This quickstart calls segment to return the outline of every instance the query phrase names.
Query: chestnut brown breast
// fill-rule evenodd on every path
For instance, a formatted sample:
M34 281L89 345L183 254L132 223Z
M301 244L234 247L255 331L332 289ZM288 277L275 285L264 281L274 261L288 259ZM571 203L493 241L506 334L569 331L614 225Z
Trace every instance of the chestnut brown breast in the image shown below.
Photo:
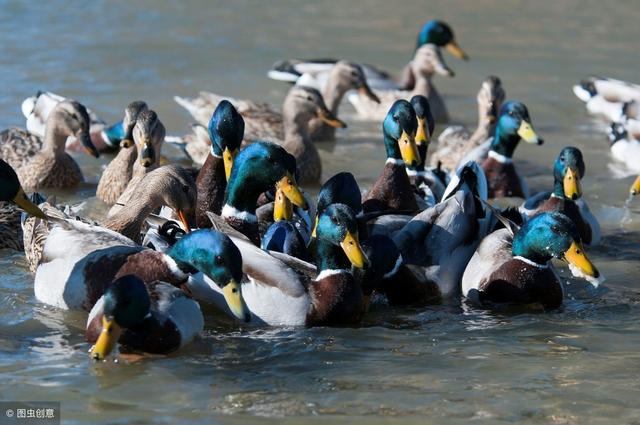
M521 186L520 180L513 163L502 163L490 157L483 162L482 167L486 175L488 187L488 198L511 197L525 197L524 192Z
M369 212L385 210L417 210L418 208L414 194L413 187L406 172L404 165L390 163L386 163L381 175L365 197L363 203L363 208L364 212Z

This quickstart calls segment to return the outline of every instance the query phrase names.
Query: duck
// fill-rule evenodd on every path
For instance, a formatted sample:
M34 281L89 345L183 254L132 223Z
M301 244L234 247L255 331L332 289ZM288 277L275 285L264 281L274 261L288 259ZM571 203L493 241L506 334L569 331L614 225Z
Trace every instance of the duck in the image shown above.
M421 202L420 209L425 209L434 205L437 201L441 199L445 189L446 179L446 175L442 176L437 167L435 170L426 167L428 147L435 129L435 122L431 113L429 103L426 97L420 95L416 95L411 98L410 102L416 114L417 120L417 129L415 140L420 158L419 162L415 167L411 166L407 167L407 173Z
M315 255L315 265L280 253L263 251L241 235L229 235L242 254L243 270L246 276L242 283L242 296L251 315L251 324L265 324L271 326L321 326L348 325L360 323L363 313L363 299L362 290L352 271L352 267L364 268L368 261L359 242L356 217L345 204L332 204L323 211L319 218L316 230ZM212 289L208 294L198 293L198 289L193 289L194 297L208 298L209 302L226 312L220 291L211 285L207 286ZM195 275L189 281L208 278ZM194 283L194 287L205 288L204 284Z
M0 249L4 249L23 250L22 236L20 230L20 211L16 208L18 207L30 215L43 219L45 216L41 209L36 205L27 197L15 171L6 161L0 159Z
M500 111L505 98L505 92L499 77L491 75L484 79L477 96L478 114L478 123L476 128L472 133L463 126L456 125L448 127L439 135L435 151L431 155L431 166L436 167L439 163L443 169L451 172L455 171L460 163L465 155L485 142L494 135L496 124L498 120L498 111Z
M559 212L570 218L577 228L583 243L587 245L595 245L599 243L601 238L600 226L596 218L590 211L582 195L581 182L586 169L582 153L577 147L566 147L561 150L554 164L554 192L542 192L526 200L520 207L520 211L528 217L532 216L541 212Z
M482 168L471 160L454 175L444 194L443 200L434 206L419 213L409 221L400 230L389 235L400 251L403 260L411 274L410 280L405 273L397 275L395 281L389 285L404 285L405 293L422 293L425 301L436 298L447 300L460 294L460 281L466 265L483 237L487 234L491 216L485 211L484 202L487 198L487 183ZM433 285L438 285L435 292Z
M324 84L328 80L327 75L339 60L333 59L326 59L304 60L296 59L292 60L285 60L276 62L268 73L268 77L275 80L312 86L320 90L324 89ZM457 58L468 60L468 56L456 41L453 31L447 23L439 20L429 20L421 28L417 37L416 49L425 44L434 44L439 47L444 47ZM399 81L394 80L392 74L367 64L361 64L366 78L371 88L378 90L410 90L414 88L415 80L410 64L404 67Z
M432 113L436 122L448 122L448 113L443 100L431 81L434 74L438 74L449 77L453 77L454 73L443 60L439 47L434 44L425 44L418 48L410 65L415 81L413 88L409 90L373 90L380 102L374 102L358 93L350 94L346 97L363 119L374 120L384 119L389 107L398 99L407 99L419 94L428 98Z
M16 128L11 128L0 133L0 157L10 164L16 171L23 186L29 190L60 188L73 188L85 180L78 165L73 158L64 151L66 141L68 136L74 136L80 141L89 155L97 158L99 154L89 136L89 125L90 121L85 107L76 101L69 100L59 103L54 107L48 118L44 140L27 131Z
M633 174L640 173L640 141L629 135L629 133L623 124L619 123L612 123L610 127L609 134L610 148L611 156L619 163L620 163L627 172Z
M115 157L103 172L97 186L96 195L97 198L108 204L114 204L125 190L132 178L133 170L133 165L138 157L138 149L131 149L133 136L132 135L133 129L141 112L148 110L148 105L142 101L135 101L127 105L122 123L123 133L121 140L123 146ZM140 156L139 160L146 163L146 159Z
M592 76L582 80L579 84L573 86L573 91L576 96L584 102L588 112L592 114L601 116L610 122L620 122L625 115L636 119L640 118L640 108L634 107L640 100L640 86L632 83L607 77ZM631 109L630 105L634 105Z
M493 138L492 138L469 153L463 160L473 159L480 162L487 178L489 189L488 198L517 197L526 198L530 195L528 186L523 178L518 174L513 162L512 156L520 140L536 145L542 145L545 141L537 135L533 128L527 107L522 102L508 101L503 105Z
M338 128L345 128L346 124L334 116L327 108L320 93L314 89L302 86L294 86L289 91L284 102L282 115L274 113L264 107L257 107L250 109L233 101L232 102L243 117L245 122L245 145L261 140L274 142L282 146L295 157L300 169L300 182L304 184L311 184L316 183L320 180L322 172L322 165L318 151L309 134L309 124L312 119L317 117L329 125ZM222 99L218 96L210 95L217 99Z
M415 136L417 129L417 117L413 107L407 100L397 100L389 110L382 126L383 130L383 137L387 158L383 171L372 187L363 198L363 209L365 213L382 210L393 211L403 210L418 211L418 206L412 185L407 174L406 166L415 166L420 162L420 158L415 141Z
M23 101L21 106L22 112L26 119L26 130L31 133L41 138L45 135L46 122L50 113L58 103L68 99L52 92L44 91L38 91L35 96L30 96ZM93 144L100 153L107 152L111 152L117 150L120 142L124 135L122 121L119 121L109 126L90 109L86 109L90 119L90 137ZM69 137L64 150L71 151L78 151L83 150L82 145L76 137Z
M563 304L564 292L562 284L550 261L554 258L568 262L573 276L583 277L596 287L602 278L598 270L587 257L577 228L569 218L558 212L542 212L528 220L519 228L511 226L497 230L486 237L480 244L467 265L462 278L462 289L464 297L472 303L490 306L509 305L540 305L545 311L559 308Z
M123 148L128 149L132 149L127 145L130 140L135 141L137 152L137 159L133 164L131 178L128 182L125 189L108 212L109 217L115 214L125 205L129 202L138 184L146 175L156 169L160 166L161 150L166 131L164 126L154 110L143 110L138 115L134 126L131 132L132 138L123 140Z
M233 163L227 185L221 213L221 217L233 228L245 235L258 247L261 241L256 210L257 201L261 194L268 191L274 187L279 190L295 205L304 209L308 209L308 204L296 182L296 159L278 144L267 142L255 142L239 152Z
M69 234L69 238L77 245L74 249L81 253L87 253L99 246L102 232L119 235L115 239L121 244L127 245L136 244L141 240L141 234L147 217L160 206L166 205L176 211L185 227L189 230L188 213L194 209L196 196L194 181L189 171L179 166L169 165L159 168L148 174L140 181L130 202L116 214L102 222L102 227L83 220L76 220L49 203L40 204L48 216L57 220L30 218L24 221L23 226L24 243L26 257L32 271L39 270L43 262L54 263L53 269L58 271L56 264L60 263L67 267L66 247L63 241L61 247L65 248L59 253L54 245L49 245L51 252L46 251L53 228L64 222ZM95 240L92 236L91 231L95 231Z
M147 284L134 275L127 275L115 280L106 287L103 294L90 311L86 326L85 337L86 341L93 344L90 350L90 357L96 361L102 361L118 347L120 353L128 354L133 353L166 354L173 352L187 345L204 330L204 318L197 301L190 298L181 290L165 282L157 281Z
M217 106L209 122L208 131L211 142L211 146L196 180L196 184L198 195L196 209L196 224L198 228L210 228L211 224L206 212L210 211L216 214L221 214L227 182L230 177L234 160L240 149L244 133L245 124L243 119L231 102L223 100Z

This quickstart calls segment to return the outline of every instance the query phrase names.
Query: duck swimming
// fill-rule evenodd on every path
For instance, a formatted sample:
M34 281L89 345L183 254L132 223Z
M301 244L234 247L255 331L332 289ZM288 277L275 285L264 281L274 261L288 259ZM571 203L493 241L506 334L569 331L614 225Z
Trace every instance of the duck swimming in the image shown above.
M334 59L321 59L319 60L287 60L276 62L268 73L269 78L276 80L314 86L322 91L324 82L327 81L327 75L338 61ZM422 27L417 37L416 50L426 44L433 44L441 48L444 47L456 57L467 60L468 56L460 47L455 39L453 31L447 23L437 20L429 20ZM394 80L391 73L386 72L367 64L361 64L366 78L371 88L378 90L410 90L414 88L415 82L415 77L409 64L405 66L398 81Z
M495 231L484 239L467 265L462 278L463 296L476 303L493 305L498 304L537 304L548 310L561 307L564 296L564 289L550 261L554 258L566 261L569 265L574 276L584 277L597 286L596 280L601 277L598 271L585 254L578 230L571 220L562 214L554 212L543 212L533 217L519 229L505 228Z
M623 165L624 171L634 174L640 172L640 141L631 137L623 124L619 123L613 123L610 128L609 136L611 156L622 165Z
M378 210L402 210L417 211L418 207L414 193L413 187L408 177L405 164L409 166L416 166L421 160L415 142L415 136L417 129L417 118L413 106L405 100L397 100L390 109L383 123L383 136L387 159L382 173L363 199L363 212L369 212Z
M634 113L630 114L629 105L640 103L640 86L632 83L611 78L593 76L583 80L577 85L573 87L574 94L585 103L586 107L590 114L602 116L609 122L620 122L625 115L631 118L640 118L640 108L632 107Z
M541 192L525 201L520 209L525 214L530 217L541 212L559 212L568 217L576 226L580 235L582 242L588 245L594 245L600 242L600 227L596 218L590 211L582 196L581 181L585 173L585 165L581 151L574 147L566 147L560 153L554 164L554 192Z
M468 162L462 160L464 156L485 142L494 135L498 117L498 113L501 109L505 96L505 92L500 79L494 75L485 78L477 95L478 113L478 123L476 129L471 134L464 126L455 126L447 127L439 136L435 152L431 156L431 165L436 167L439 163L446 170L455 171L459 164Z
M133 174L133 165L137 158L143 167L147 162L145 157L139 156L137 148L131 148L133 138L132 133L139 115L144 111L148 110L147 104L142 101L133 101L126 107L124 118L122 122L123 130L122 144L127 147L121 148L116 156L109 164L103 172L98 184L96 192L96 197L106 203L111 204L115 203L125 190L132 178Z
M368 98L355 93L349 95L348 99L361 117L372 120L383 119L393 102L400 99L408 99L415 95L422 95L428 98L432 113L436 122L448 122L448 113L440 95L431 81L434 74L438 74L453 78L454 72L445 64L438 46L431 44L425 44L418 48L410 65L416 83L411 90L373 90L380 101L375 103Z
M57 104L49 116L45 133L43 140L23 130L12 128L0 133L0 156L15 169L24 187L28 189L55 188L65 188L74 187L85 180L75 160L64 151L68 135L78 138L89 155L96 157L100 156L89 136L89 117L84 106L75 101L68 100Z

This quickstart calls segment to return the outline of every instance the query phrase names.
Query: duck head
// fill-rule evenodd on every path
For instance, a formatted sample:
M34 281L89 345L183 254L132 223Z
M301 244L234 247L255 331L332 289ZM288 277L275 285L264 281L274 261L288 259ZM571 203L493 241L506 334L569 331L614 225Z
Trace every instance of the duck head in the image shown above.
M575 201L582 196L581 187L581 180L584 176L585 172L585 165L581 151L577 148L573 147L565 147L560 153L554 164L554 194L560 197L565 197Z
M196 197L196 188L194 179L192 173L188 170L182 167L175 165L168 165L157 168L145 176L138 186L143 190L151 194L160 198L160 204L165 205L172 209L178 216L185 230L190 232L190 223L188 217L190 217L195 209Z
M514 237L512 248L512 254L534 262L543 266L554 257L567 262L574 268L589 277L596 279L600 276L599 272L586 255L576 226L569 218L562 214L545 212L535 216L525 223Z
M242 272L242 257L240 251L229 237L223 233L209 229L199 229L188 234L181 238L167 253L180 266L196 269L210 278L222 291L225 299L232 313L240 320L250 321L250 314L243 299L241 290Z
M486 121L490 123L495 123L498 119L498 113L500 110L504 101L505 96L505 92L499 77L492 75L484 79L480 90L477 95L477 99L479 114L479 121Z
M316 237L316 229L318 224L319 216L329 205L336 203L345 204L357 215L362 213L362 198L360 189L354 176L348 172L340 172L328 179L322 186L318 194L316 208L317 212L314 227L312 233L312 237Z
M358 268L363 268L368 264L368 260L359 242L357 221L353 212L349 207L343 204L331 204L320 214L316 231L316 262L318 270L339 269L348 269L352 265Z
M302 86L293 86L288 93L283 105L283 114L287 117L292 117L298 124L307 125L312 118L317 118L329 126L336 128L347 128L346 124L335 116L327 107L320 92L314 88Z
M222 215L226 216L240 213L249 214L255 216L256 202L261 193L268 191L275 186L279 190L295 205L305 209L309 207L296 182L296 163L295 158L284 150L281 146L268 142L255 142L240 152L234 162L225 195L225 204Z
M58 134L75 137L80 143L84 150L87 154L96 158L99 157L99 153L93 144L90 137L90 125L91 121L88 113L85 107L77 101L71 100L64 100L56 105L47 119L45 133L52 131ZM60 146L56 146L56 149L64 150L64 143ZM66 138L60 138L61 141L66 142Z
M124 117L122 122L122 126L124 134L120 143L121 148L129 148L134 145L133 132L139 114L144 111L148 110L148 105L143 101L138 100L130 103L125 109Z
M453 77L455 73L446 63L442 57L440 48L434 44L425 44L417 49L411 62L411 68L414 74L429 78L434 74L438 74L449 77Z
M417 171L424 170L428 147L435 128L435 122L431 112L429 103L426 97L421 95L416 95L411 98L410 102L414 109L417 119L417 129L415 141L420 157L420 162L417 168Z
M461 59L468 60L468 56L461 47L457 43L453 31L449 25L444 22L436 20L430 20L425 23L418 35L416 49L425 44L434 44L440 47L444 47L453 55Z
M392 106L389 111L383 122L383 131L385 147L387 155L387 161L392 160L398 161L403 160L406 165L412 167L416 167L420 162L420 158L415 141L415 137L417 129L417 118L413 106L405 100L397 100Z
M226 178L228 180L230 176L233 162L239 151L244 135L245 124L244 120L233 105L228 100L222 100L218 105L215 110L208 125L209 136L212 143L211 151L214 156L223 158Z
M491 146L491 150L510 159L516 147L521 140L531 144L541 145L545 142L539 137L533 129L528 111L526 107L523 103L515 101L508 101L502 107L499 120L496 127L494 139Z
M138 116L132 132L134 141L135 141L139 152L138 158L140 163L143 167L147 168L158 162L160 153L156 151L163 141L165 134L164 126L160 121L156 113L151 110L144 110Z
M356 90L376 103L380 103L378 96L373 92L369 86L364 72L362 68L359 64L342 60L336 63L331 72L336 81L339 81L342 87L345 91L350 90Z
M102 360L112 352L123 330L141 324L150 313L151 301L145 284L141 279L133 275L127 275L116 280L106 287L103 297L103 307L102 330L95 344L90 351L91 358L98 361Z
M40 218L45 218L44 213L34 203L29 200L20 184L18 176L10 165L0 158L0 201L13 202L26 212L33 216Z

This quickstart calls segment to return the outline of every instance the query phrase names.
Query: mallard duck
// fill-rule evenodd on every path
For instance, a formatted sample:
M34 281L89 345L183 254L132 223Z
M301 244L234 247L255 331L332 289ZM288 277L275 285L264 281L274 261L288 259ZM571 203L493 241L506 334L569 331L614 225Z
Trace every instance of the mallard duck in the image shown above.
M415 142L415 136L417 128L417 119L413 106L405 100L397 100L390 109L383 123L383 131L384 143L387 155L386 163L382 173L363 199L363 211L368 212L379 210L404 210L417 211L418 207L414 193L413 187L408 177L405 165L416 166L421 160Z
M585 254L578 230L569 218L559 213L543 212L526 221L520 229L504 228L493 232L483 240L466 267L462 280L463 295L473 302L485 304L537 304L548 310L560 307L563 301L563 287L549 260L555 258L568 262L574 276L585 277L596 285L600 276L598 271Z
M511 197L518 197L525 198L529 196L529 189L524 180L519 176L513 163L512 155L521 139L530 144L542 145L543 141L533 130L529 113L525 105L519 102L509 101L504 104L496 128L494 136L487 144L489 148L486 159L482 162L482 167L486 175L489 189L488 198ZM485 149L485 145L481 145L476 151Z
M247 277L242 284L242 295L252 316L252 323L263 323L274 326L299 326L340 325L358 323L363 313L363 299L360 284L354 277L351 267L363 268L367 261L358 240L357 223L353 212L344 204L331 204L320 216L316 232L316 266L283 254L263 251L244 238L230 236L242 254L243 270ZM216 291L197 295L198 289L193 289L195 297L208 298L210 302L225 310L219 291L212 285L208 286ZM194 282L194 286L202 288L206 285ZM200 275L194 275L189 282L199 279Z
M499 78L495 76L489 76L483 80L482 85L477 95L478 113L478 124L472 135L464 126L455 126L447 127L439 136L436 150L431 154L431 165L436 167L439 163L445 170L455 171L465 155L485 142L494 135L500 109L505 97L505 92Z
M22 237L20 230L20 212L16 206L36 217L44 218L44 213L32 202L27 198L21 186L17 175L11 166L0 158L0 249L4 248L8 248L16 250L22 250L23 246Z
M26 127L27 131L39 137L44 137L45 133L46 122L50 113L58 103L67 100L65 97L49 92L38 91L36 95L25 99L21 105L23 114L26 119ZM87 107L87 112L90 119L90 137L93 144L99 152L106 152L116 150L124 134L123 126L121 121L109 126ZM65 149L68 151L76 151L83 150L83 146L76 137L68 137Z
M640 118L640 108L634 107L632 111L628 110L630 103L635 103L640 102L640 86L623 81L610 78L593 76L583 80L577 85L573 86L574 93L578 98L584 102L587 109L591 114L602 116L611 122L619 122L624 115L634 118Z
M228 181L221 216L234 228L246 236L257 245L260 245L258 221L256 214L256 205L260 195L274 187L282 191L287 198L295 205L304 208L308 207L306 200L298 187L294 176L296 172L296 159L277 144L265 142L257 142L248 146L239 153L234 161L230 176Z
M204 319L198 303L180 290L169 284L157 281L147 284L135 276L128 275L117 279L107 286L103 295L91 309L86 327L85 337L87 342L95 343L90 350L90 357L95 360L104 360L119 343L120 353L136 353L165 354L172 352L186 345L202 332L204 325Z
M407 288L406 293L420 293L414 284L429 285L422 293L433 297L432 285L437 285L441 298L446 299L459 294L461 278L465 267L477 246L488 230L489 220L481 200L487 200L487 184L481 168L475 162L469 162L457 172L450 183L441 202L415 216L399 231L391 236L401 253L403 261L409 268L413 276L410 280L404 275L398 275L393 285L408 285L412 281L414 288Z
M208 126L210 137L212 143L204 163L198 174L196 185L198 193L196 212L196 223L198 228L211 228L211 223L206 214L207 210L219 215L222 209L227 182L230 176L233 162L239 151L244 132L244 121L242 117L230 102L223 100L218 105L212 116Z
M321 90L324 88L324 83L328 80L327 75L338 61L334 59L321 59L317 60L286 60L276 62L268 73L269 78L280 81L293 82L299 84L310 85ZM436 20L430 20L424 24L417 38L416 49L425 44L434 44L440 47L444 47L457 57L465 60L469 57L459 46L456 41L452 30L449 25L444 22ZM366 64L361 64L367 81L372 88L378 90L410 90L414 88L415 80L410 64L406 66L402 72L400 81L395 81L389 73Z
M111 204L115 203L125 190L132 178L133 170L133 165L138 156L138 152L137 148L131 149L129 141L133 138L132 133L138 117L142 111L148 110L147 104L142 101L134 101L126 107L123 122L122 120L123 134L121 141L126 147L121 148L116 156L109 164L102 174L96 190L96 196L105 203ZM146 162L146 160L140 156L138 160Z
M136 187L135 194L129 203L117 213L103 222L102 227L80 222L76 223L63 212L52 206L44 203L43 207L48 215L59 219L53 222L31 218L25 221L23 226L24 234L25 253L32 271L36 270L43 261L66 260L64 246L60 245L64 251L47 254L47 246L52 228L61 221L71 223L66 226L72 230L77 226L79 232L88 232L95 228L97 232L102 229L109 234L118 233L125 241L140 241L145 219L160 206L165 205L177 212L185 228L189 228L187 217L190 211L194 210L196 195L194 181L189 171L180 167L170 165L161 167L148 174ZM93 249L94 243L87 233L88 246ZM81 252L87 252L83 247L81 238L78 248ZM100 240L100 235L96 234L96 240Z
M9 163L16 171L24 187L28 189L53 188L67 188L76 186L85 179L76 162L64 150L66 141L68 136L73 136L80 140L87 153L95 157L100 155L92 143L89 136L89 119L86 109L78 102L69 100L57 104L49 116L47 123L47 129L43 140L25 130L11 128L0 133L0 157Z
M586 168L581 151L574 147L566 147L560 153L554 164L554 192L542 192L526 200L520 208L523 213L530 217L541 212L558 212L567 216L574 223L580 234L582 242L588 245L597 245L600 240L600 227L596 218L590 211L582 195L581 180L584 176Z
M135 141L137 152L137 158L132 167L132 175L124 191L119 197L116 202L109 211L108 216L112 216L120 210L122 206L128 203L132 196L138 183L144 178L144 176L159 167L160 163L161 150L166 131L164 126L154 111L150 110L143 110L139 114L132 132L132 139L124 139L123 142L124 149L129 147L125 146L129 140Z
M627 171L635 174L636 173L640 172L640 141L633 138L628 132L624 125L620 123L613 123L610 128L609 137L611 154L613 158L623 164Z
M348 99L361 117L372 120L383 119L392 103L399 99L406 99L418 94L428 97L432 113L436 122L448 122L448 114L443 101L431 80L435 73L449 77L454 77L454 72L447 66L442 57L439 47L434 44L425 44L418 48L410 65L415 78L415 84L412 90L373 90L380 101L376 103L359 94L348 94Z
M420 159L419 163L415 166L407 166L407 172L418 195L423 202L419 209L425 209L436 204L442 197L444 193L446 177L440 176L437 168L435 171L426 167L427 153L431 138L435 129L435 122L431 113L428 100L423 95L417 95L411 98L410 102L414 109L417 119L417 130L415 138L416 145L419 153Z
M300 86L296 86L291 88L284 101L282 116L277 115L282 123L283 133L272 131L275 118L268 112L257 110L236 106L245 121L245 130L244 139L246 143L251 143L257 140L265 140L279 144L295 157L300 170L299 178L301 183L317 183L321 177L322 165L318 151L311 139L309 133L309 123L314 118L319 118L328 124L342 129L347 125L338 119L327 109L321 95L317 90Z

